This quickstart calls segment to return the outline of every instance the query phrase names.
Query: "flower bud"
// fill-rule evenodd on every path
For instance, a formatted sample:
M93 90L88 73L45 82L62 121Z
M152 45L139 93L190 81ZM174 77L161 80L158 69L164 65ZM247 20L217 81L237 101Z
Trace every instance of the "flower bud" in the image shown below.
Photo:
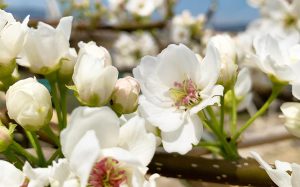
M295 136L300 137L300 103L292 102L286 102L288 103L284 103L280 108L283 113L283 117L285 118L285 124L284 124L288 131Z
M17 56L20 52L23 46L24 41L26 32L28 28L27 24L29 20L27 17L23 22L24 23L16 22L16 21L12 15L12 14L6 12L0 9L0 64L0 79L10 75L14 71L16 64L15 60Z
M59 80L63 81L64 82L68 82L71 78L73 74L74 68L76 62L77 54L76 50L74 48L70 48L69 51L69 52L61 61L61 66L58 72L58 76Z
M109 54L107 50L103 47L99 47L93 42L85 43L81 42L79 45L80 49L76 64L75 64L73 76L72 78L75 85L74 89L77 93L79 101L84 105L93 106L102 106L106 104L110 101L111 95L114 89L118 76L118 71L115 67L111 66L111 59Z
M50 122L52 115L52 108L51 97L46 87L39 83L37 81L35 78L26 78L28 79L21 80L10 86L6 94L6 104L8 112L9 117L14 120L19 124L26 130L34 131L38 130L42 127Z
M217 35L213 37L212 37L210 41L212 45L216 47L220 56L221 64L221 68L220 75L218 81L218 82L226 88L230 87L234 80L236 76L237 68L236 60L237 56L237 53L234 42L229 35Z
M11 144L13 139L12 139L10 130L8 129L4 126L0 125L0 152L1 152L5 151L10 144Z
M17 63L22 66L28 67L32 72L44 75L51 73L55 71L60 68L61 64L61 60L65 55L69 53L69 48L70 46L69 41L71 32L72 24L72 17L63 17L56 28L41 22L38 24L37 29L32 28L28 31L26 39L23 50L21 54L21 58L17 60Z
M129 77L122 78L117 81L112 97L111 101L112 103L112 108L119 114L126 114L134 112L137 108L138 104L138 99L140 91L140 86L136 79L133 78L128 76Z

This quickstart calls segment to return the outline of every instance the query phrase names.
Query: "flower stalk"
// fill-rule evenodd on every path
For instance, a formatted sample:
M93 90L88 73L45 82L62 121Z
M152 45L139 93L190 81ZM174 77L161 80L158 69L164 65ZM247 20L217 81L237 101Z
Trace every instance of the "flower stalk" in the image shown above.
M271 104L277 97L285 84L277 83L273 83L272 92L270 96L266 102L264 104L249 120L233 135L232 140L232 141L236 142L242 133L259 117L264 114Z

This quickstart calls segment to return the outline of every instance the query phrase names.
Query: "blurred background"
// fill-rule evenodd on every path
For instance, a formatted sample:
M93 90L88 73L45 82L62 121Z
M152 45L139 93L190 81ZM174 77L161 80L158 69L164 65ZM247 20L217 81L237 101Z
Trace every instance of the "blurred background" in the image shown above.
M217 30L228 31L240 31L245 29L248 23L259 17L259 11L253 7L249 6L246 0L218 0L218 7L216 13L210 21L209 25L213 28ZM20 19L24 18L28 15L30 15L31 19L52 19L57 17L56 11L57 5L61 11L62 10L61 6L58 1L52 0L26 0L26 2L23 0L7 0L6 3L8 6L7 10L11 12ZM176 5L175 9L175 13L180 14L184 10L189 10L193 16L197 16L198 14L205 13L209 8L211 1L209 0L180 0ZM103 0L103 4L108 4L108 0Z

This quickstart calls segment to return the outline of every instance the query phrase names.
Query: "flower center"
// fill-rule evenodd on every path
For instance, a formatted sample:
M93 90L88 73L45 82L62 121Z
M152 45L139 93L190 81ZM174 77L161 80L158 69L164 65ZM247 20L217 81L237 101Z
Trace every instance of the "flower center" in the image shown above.
M286 27L295 26L297 23L297 18L293 15L289 14L285 16L284 19L284 24Z
M192 107L193 106L194 106L200 102L200 98L199 91L197 88L196 84L190 79L186 80L185 80L181 83L176 81L174 84L174 88L171 88L169 91L170 96L173 100L175 104L176 107L183 109L187 109Z
M24 182L20 187L28 187L29 183L29 179L27 177Z
M119 163L117 160L108 157L101 160L95 164L92 173L90 174L89 183L89 187L118 187L124 182L127 180L126 173L125 169L120 168Z

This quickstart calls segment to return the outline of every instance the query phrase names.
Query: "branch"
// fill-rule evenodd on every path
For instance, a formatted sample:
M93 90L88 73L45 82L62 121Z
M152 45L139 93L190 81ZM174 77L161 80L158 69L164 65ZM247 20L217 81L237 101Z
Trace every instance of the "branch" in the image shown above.
M167 23L166 21L156 21L154 22L148 23L146 24L136 23L131 23L119 25L112 25L104 24L100 24L94 27L93 27L89 24L85 22L79 22L74 24L73 27L76 30L84 31L95 30L102 30L121 31L126 31L130 32L138 30L147 30L158 29L166 27ZM47 20L42 20L43 22L48 24L52 26L54 26L58 25L58 20L49 21ZM29 25L29 26L34 27L36 27L39 21L40 20L30 20Z
M169 177L186 179L191 180L202 180L206 182L210 182L235 185L268 186L275 186L265 171L259 167L258 163L253 159L249 158L245 159L241 159L237 161L232 161L216 159L210 159L206 158L183 155L173 154L162 152L157 152L149 165L149 173L158 173L164 176Z

